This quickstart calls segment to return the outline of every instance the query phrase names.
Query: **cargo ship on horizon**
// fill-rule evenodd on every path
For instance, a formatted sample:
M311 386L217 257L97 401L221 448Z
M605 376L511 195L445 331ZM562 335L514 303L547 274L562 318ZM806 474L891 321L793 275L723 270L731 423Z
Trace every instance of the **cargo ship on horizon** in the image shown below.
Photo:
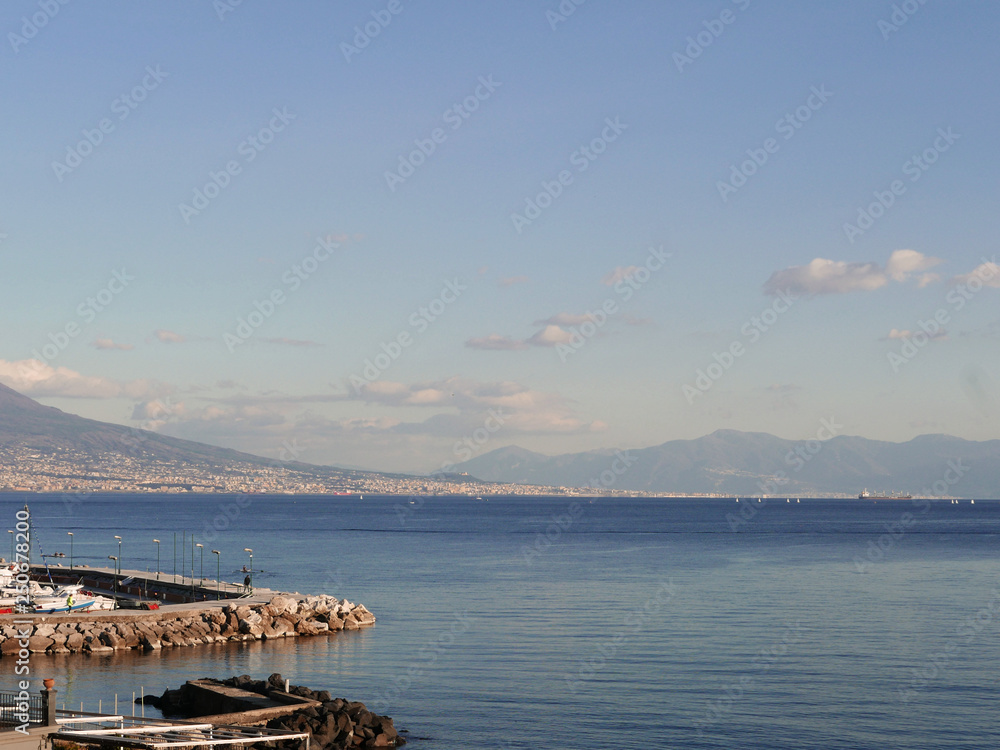
M913 498L910 494L894 494L882 495L869 493L866 487L858 496L858 499L889 500L909 500Z

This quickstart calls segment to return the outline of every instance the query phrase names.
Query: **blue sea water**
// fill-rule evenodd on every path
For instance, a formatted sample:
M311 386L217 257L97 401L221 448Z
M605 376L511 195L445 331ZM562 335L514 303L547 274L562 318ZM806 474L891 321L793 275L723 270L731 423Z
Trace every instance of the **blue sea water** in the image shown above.
M360 701L394 718L416 749L511 748L877 748L884 750L997 747L1000 679L1000 502L795 500L745 504L719 499L428 498L424 499L254 496L245 508L225 496L93 496L69 503L57 496L29 497L36 538L45 552L69 551L67 531L74 532L74 561L104 566L122 535L124 568L156 569L155 537L161 539L160 570L173 571L173 533L192 532L206 546L205 578L215 578L213 549L220 549L223 579L239 580L251 546L259 585L307 593L331 593L366 605L379 619L373 628L334 636L96 656L33 657L34 677L53 676L67 706L109 710L115 694L129 702L133 692L159 693L194 677L281 673L295 682ZM11 525L26 496L1 495L0 514ZM12 660L0 660L1 685L13 683Z

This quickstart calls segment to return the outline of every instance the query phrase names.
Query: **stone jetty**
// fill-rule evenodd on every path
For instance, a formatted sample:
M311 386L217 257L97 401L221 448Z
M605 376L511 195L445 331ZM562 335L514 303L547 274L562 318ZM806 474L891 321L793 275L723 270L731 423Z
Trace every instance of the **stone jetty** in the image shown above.
M25 649L34 654L103 653L131 649L150 651L165 648L228 642L322 635L345 630L354 630L374 624L375 616L362 605L324 595L312 596L278 595L265 602L239 604L237 600L190 607L175 605L152 611L125 610L43 615L6 615L0 618L0 656L15 657Z
M165 716L180 717L219 724L266 724L267 728L309 733L312 750L352 750L356 748L396 747L406 742L398 733L391 718L373 713L361 702L332 697L328 691L288 685L280 674L273 674L266 680L255 680L247 674L220 681L208 679L190 681L176 690L168 690L159 698L145 697L144 701L159 708ZM283 742L279 746L305 748L304 744ZM227 713L213 715L219 709Z

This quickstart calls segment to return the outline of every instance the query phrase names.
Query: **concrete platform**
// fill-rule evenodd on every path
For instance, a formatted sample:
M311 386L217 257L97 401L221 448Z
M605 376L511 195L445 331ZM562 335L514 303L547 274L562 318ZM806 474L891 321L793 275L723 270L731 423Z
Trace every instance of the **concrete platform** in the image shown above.
M123 599L138 599L156 601L164 605L243 598L248 594L242 583L170 575L162 572L158 574L145 571L123 569L116 575L115 569L109 568L76 566L72 569L59 565L37 565L31 565L30 574L33 579L41 583L53 583L60 585L81 583L87 589L106 596L116 595ZM261 587L254 587L252 595L274 595L277 593Z

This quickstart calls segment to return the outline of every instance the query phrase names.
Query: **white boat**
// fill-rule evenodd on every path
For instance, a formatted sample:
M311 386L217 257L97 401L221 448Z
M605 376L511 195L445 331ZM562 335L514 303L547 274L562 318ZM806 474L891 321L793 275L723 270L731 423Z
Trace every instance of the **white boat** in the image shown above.
M4 588L13 585L14 578L18 566L12 562L11 564L0 569L0 588Z
M33 597L35 612L44 614L75 611L86 611L92 609L114 609L114 601L105 597L101 597L83 592L83 585L76 584L59 587L50 594Z

